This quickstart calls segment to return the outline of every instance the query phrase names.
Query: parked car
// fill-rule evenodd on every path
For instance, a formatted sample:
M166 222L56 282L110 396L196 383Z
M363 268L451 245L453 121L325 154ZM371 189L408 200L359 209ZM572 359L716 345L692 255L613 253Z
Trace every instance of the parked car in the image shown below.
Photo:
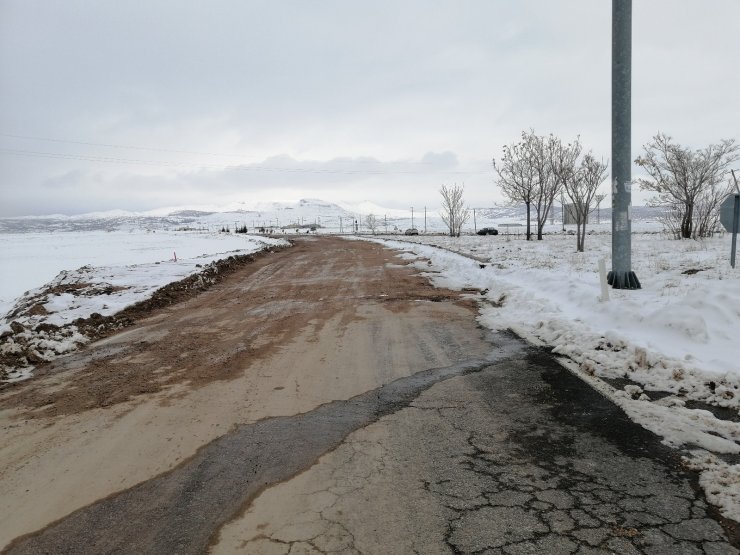
M418 229L414 228L410 228L405 230L404 235L410 236L411 235L419 235L419 233Z
M478 235L498 235L498 230L494 228L490 227L486 227L479 230L477 232Z

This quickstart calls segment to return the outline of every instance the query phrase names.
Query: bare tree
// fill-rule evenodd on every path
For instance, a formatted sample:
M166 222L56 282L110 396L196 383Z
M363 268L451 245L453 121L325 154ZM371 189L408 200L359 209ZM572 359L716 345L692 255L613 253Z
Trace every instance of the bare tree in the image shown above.
M573 212L575 216L577 229L577 252L583 252L584 250L587 218L592 209L598 188L607 178L607 171L608 163L602 160L598 160L589 152L583 158L573 178L563 183L565 192L573 204Z
M455 185L451 186L442 185L440 192L443 198L441 216L448 228L450 237L459 237L463 226L469 217L469 211L464 205L463 194L464 190L464 186Z
M365 225L372 233L374 236L376 233L376 231L380 224L380 223L374 214L370 213L365 218Z
M550 168L553 178L560 188L570 188L575 190L576 186L575 182L578 178L579 169L578 166L578 161L582 148L578 136L573 143L563 144L559 138L551 136L548 143L548 151ZM578 214L574 210L574 216L578 222Z
M525 155L531 166L535 176L534 200L538 226L537 235L538 241L543 239L543 229L555 198L562 185L553 173L552 169L550 151L560 143L559 139L554 138L551 134L549 138L542 136L537 136L533 129L522 134Z
M651 142L644 146L645 154L634 161L645 170L651 179L640 178L636 180L643 190L655 192L657 195L649 204L666 208L668 213L673 215L667 221L675 220L675 232L679 238L694 238L704 236L712 231L716 222L715 215L718 203L730 191L723 182L730 165L740 157L734 139L723 140L718 144L712 144L705 148L693 151L674 142L670 136L658 133Z
M711 236L719 226L719 213L721 202L733 191L730 183L721 182L707 186L697 198L693 210L691 237L696 239ZM684 222L684 206L676 201L668 203L659 199L651 199L648 204L662 209L658 219L669 232L677 239L683 238L682 226Z
M513 203L522 202L526 205L527 222L526 235L527 240L531 240L531 204L533 199L536 182L536 175L534 169L530 163L524 144L521 142L512 144L503 148L503 154L498 165L493 158L493 165L498 177L497 183L506 197Z
M562 187L572 204L570 210L576 222L577 231L576 235L578 252L584 252L586 228L588 216L592 209L594 202L598 202L597 191L600 185L605 181L608 163L598 160L589 152L578 162L582 149L578 136L573 142L564 145L559 138L550 135L547 148L552 176L558 187Z

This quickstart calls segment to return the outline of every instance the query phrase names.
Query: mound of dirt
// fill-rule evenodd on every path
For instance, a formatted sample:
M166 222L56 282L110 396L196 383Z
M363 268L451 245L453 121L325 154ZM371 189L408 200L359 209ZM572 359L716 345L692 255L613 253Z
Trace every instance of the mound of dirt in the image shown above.
M8 316L15 319L10 323L10 330L0 335L0 388L4 388L9 380L30 372L32 368L49 362L58 356L78 350L90 342L107 336L132 325L138 320L149 315L155 310L178 303L193 297L213 286L238 269L253 262L260 257L288 247L272 247L259 252L246 255L233 255L206 265L198 272L178 281L169 284L155 291L150 298L127 307L114 315L104 316L96 312L85 318L78 318L69 324L58 326L44 321L47 311L39 299L58 293L67 293L77 296L96 296L111 294L117 288L108 285L77 283L47 288L17 306ZM32 327L22 322L32 315L36 324Z

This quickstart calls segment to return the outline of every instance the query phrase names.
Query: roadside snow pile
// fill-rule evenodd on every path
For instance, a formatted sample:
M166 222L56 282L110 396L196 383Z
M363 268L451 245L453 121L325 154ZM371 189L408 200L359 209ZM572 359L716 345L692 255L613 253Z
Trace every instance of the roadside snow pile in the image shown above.
M289 246L285 240L248 237L240 243L246 247L233 251L199 255L190 258L120 266L85 266L73 271L62 271L50 283L27 292L18 299L0 324L0 381L12 382L28 378L36 364L50 361L60 355L75 351L93 339L132 324L137 317L154 307L172 304L212 285L230 270L240 265L251 262L252 254L268 249Z
M642 283L642 290L629 291L609 290L611 300L602 303L597 260L610 257L610 235L587 236L586 253L575 253L575 238L563 235L549 235L542 242L498 237L411 237L403 241L381 240L386 245L425 259L417 264L437 286L459 289L480 289L480 322L490 329L510 329L535 344L546 345L563 358L563 363L619 404L632 419L664 438L664 443L683 449L689 462L702 470L702 480L709 499L720 507L726 516L740 522L740 465L735 464L740 453L740 362L737 333L740 328L740 272L729 267L730 236L701 241L675 241L655 233L633 235L632 266Z

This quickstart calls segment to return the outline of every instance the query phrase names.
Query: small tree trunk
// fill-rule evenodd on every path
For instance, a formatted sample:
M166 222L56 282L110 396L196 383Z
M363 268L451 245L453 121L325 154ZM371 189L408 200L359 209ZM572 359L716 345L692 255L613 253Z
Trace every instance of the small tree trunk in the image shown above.
M543 226L540 221L539 217L539 213L538 216L538 223L537 240L542 240L543 238Z
M686 239L691 238L692 234L693 205L689 204L686 208L684 215L682 219L681 228L681 238Z
M527 220L526 238L528 242L529 241L531 240L531 202L526 202Z
M584 218L583 224L581 232L580 251L580 252L584 252L585 248L586 222L587 224L587 214Z
M537 236L537 240L542 240L542 226L540 222L541 222L539 205L538 204L537 215L537 221L538 225Z

